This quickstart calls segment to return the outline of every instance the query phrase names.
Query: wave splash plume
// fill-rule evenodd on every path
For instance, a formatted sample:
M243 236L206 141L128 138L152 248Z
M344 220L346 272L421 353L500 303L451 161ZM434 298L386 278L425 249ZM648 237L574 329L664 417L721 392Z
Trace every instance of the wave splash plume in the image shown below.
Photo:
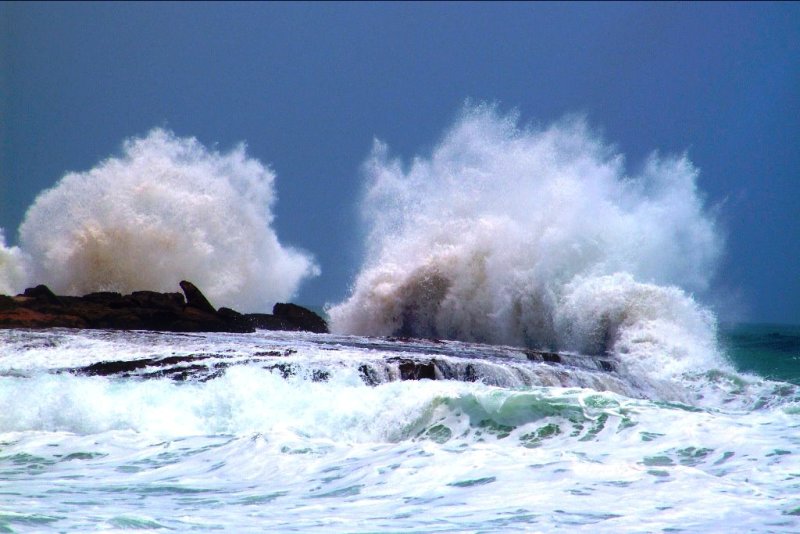
M591 353L614 352L630 364L670 375L692 368L702 360L717 359L714 316L684 291L706 289L723 244L695 186L698 172L687 158L650 156L639 174L628 175L622 157L595 135L581 119L567 119L542 129L519 127L517 115L502 115L491 106L468 107L429 157L417 157L408 165L389 157L387 147L378 141L365 167L367 183L362 211L369 230L365 263L354 284L350 298L330 309L333 331L366 335L403 335L531 346Z
M246 310L262 310L267 303L290 299L303 279L320 273L311 256L280 244L273 228L274 173L256 160L248 157L242 144L226 154L204 148L195 138L180 138L162 129L154 129L146 136L125 141L122 156L107 159L88 172L66 174L53 188L40 194L27 213L20 230L20 247L29 258L31 267L26 279L49 285L56 293L76 295L96 291L130 292L137 290L174 291L181 279L193 280L215 304ZM19 250L2 248L0 262L18 260ZM5 285L20 285L20 274Z
M19 290L19 288L24 287L28 281L27 260L27 256L17 247L5 245L5 237L2 228L0 228L0 294L11 294Z

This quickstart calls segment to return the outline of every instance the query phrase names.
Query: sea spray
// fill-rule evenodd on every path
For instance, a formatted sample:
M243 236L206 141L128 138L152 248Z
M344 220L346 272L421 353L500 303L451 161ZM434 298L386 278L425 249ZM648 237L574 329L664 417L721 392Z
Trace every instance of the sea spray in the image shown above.
M20 247L32 257L32 279L49 285L56 293L79 294L102 290L126 292L137 290L175 291L180 280L189 279L201 287L213 303L250 311L262 310L275 301L291 298L304 278L320 273L311 256L281 244L273 228L274 173L256 160L248 157L242 144L225 154L204 148L195 138L180 138L162 129L154 129L146 136L125 141L122 156L107 159L88 172L66 174L52 189L42 192L29 209L20 228Z
M627 175L623 158L589 129L583 119L569 118L543 129L521 128L515 115L502 116L491 106L468 107L429 157L417 157L408 165L389 157L387 147L378 141L365 167L366 181L363 212L369 230L365 263L354 284L350 298L329 310L335 332L369 335L403 335L534 346L594 353L615 352L633 365L656 355L645 367L658 374L669 361L667 374L683 371L705 359L716 360L714 318L680 288L703 291L708 285L723 244L695 184L698 172L685 156L669 157L650 156L638 175Z
M4 232L0 228L0 294L13 294L19 291L25 286L28 281L28 259L24 253L17 247L12 246L8 247L5 242Z

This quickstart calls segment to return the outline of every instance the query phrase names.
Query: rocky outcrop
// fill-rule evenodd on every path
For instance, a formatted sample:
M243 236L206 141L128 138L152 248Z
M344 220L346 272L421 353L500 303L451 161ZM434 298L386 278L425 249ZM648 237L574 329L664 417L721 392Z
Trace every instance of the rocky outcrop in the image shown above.
M251 325L256 328L275 330L307 331L317 333L327 333L329 330L326 322L317 314L312 311L300 306L289 303L278 303L274 305L272 314L251 314L247 315Z
M216 313L216 311L199 289L192 283L184 280L179 284L186 297L186 305L208 313Z
M369 354L359 340L344 341L344 346L357 347L366 357L364 361L357 364L357 371L363 383L373 386L392 381L447 380L475 382L506 387L510 385L560 384L574 386L582 384L608 390L615 379L607 375L617 375L617 368L611 361L576 355L562 355L571 363L565 363L559 354L545 351L496 347L494 357L482 351L464 352L464 345L434 347L421 340L411 341L413 345L409 350L379 341L374 347L380 352L389 351L380 359ZM220 377L229 367L244 365L279 373L283 378L299 375L314 381L326 381L330 379L332 368L354 364L350 356L338 361L337 350L343 347L341 339L335 342L336 350L329 344L330 340L321 339L315 342L331 351L327 360L311 361L301 356L294 361L295 349L280 345L268 350L255 349L247 353L234 354L216 351L155 356L130 360L113 360L97 362L90 365L58 370L74 374L109 376L125 378L170 378L177 381L188 380L202 382ZM528 358L518 358L520 349ZM431 347L438 355L424 350Z
M200 290L190 282L183 280L180 284L183 293L162 293L150 291L139 291L126 295L115 292L98 292L79 297L55 295L45 284L27 289L22 294L12 297L0 295L0 328L52 328L56 327L102 329L148 330L180 332L252 332L257 328L276 330L300 330L316 332L328 332L326 322L314 312L293 304L279 304L274 308L280 312L272 315L260 314L242 314L226 307L215 310Z

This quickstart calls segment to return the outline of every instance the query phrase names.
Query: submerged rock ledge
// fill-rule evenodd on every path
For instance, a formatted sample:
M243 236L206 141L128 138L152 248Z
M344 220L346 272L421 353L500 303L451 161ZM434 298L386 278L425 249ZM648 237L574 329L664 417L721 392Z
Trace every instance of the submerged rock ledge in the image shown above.
M180 286L183 293L162 293L151 291L137 291L125 296L116 292L96 292L79 297L55 295L46 285L26 289L22 294L15 296L0 295L0 328L53 328L58 327L96 329L147 330L177 332L253 332L257 329L303 331L327 334L328 328L325 320L312 311L292 303L279 303L274 306L272 314L243 314L229 308L214 308L199 289L189 281L181 281Z

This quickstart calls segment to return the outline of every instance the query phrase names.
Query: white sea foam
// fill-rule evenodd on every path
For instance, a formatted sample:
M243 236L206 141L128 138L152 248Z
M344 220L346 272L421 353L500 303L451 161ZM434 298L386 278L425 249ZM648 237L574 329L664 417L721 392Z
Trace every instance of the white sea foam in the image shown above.
M715 403L707 408L575 387L495 387L479 381L418 380L367 385L360 380L356 360L369 361L384 347L383 357L424 357L415 349L431 343L336 337L301 333L209 334L184 335L131 332L7 330L1 335L0 367L0 530L79 531L171 528L180 531L212 528L243 531L480 531L484 532L575 531L798 531L796 432L798 421L795 393L773 382L774 405L744 406L745 399ZM354 360L351 366L333 366L325 382L301 373L286 377L243 361L212 380L83 376L56 370L96 361L204 353L231 359L279 347L297 349L284 358L310 370L312 361ZM478 363L480 347L447 342ZM751 396L741 382L734 397Z
M69 374L35 376L30 378L0 377L0 398L7 407L0 416L0 432L39 430L87 434L118 430L132 430L169 438L217 433L296 432L305 436L362 441L408 439L407 429L419 419L432 398L442 394L442 387L432 382L395 382L375 387L367 387L354 371L344 370L332 374L330 381L323 383L313 382L300 376L284 380L279 373L246 366L237 366L228 370L224 376L206 383L185 385L166 380L134 381L122 382L100 377L75 377ZM477 386L453 382L444 387L456 393Z
M291 298L304 278L320 273L311 256L281 244L273 228L274 173L256 160L248 157L242 144L225 154L207 149L194 138L180 138L163 129L154 129L146 136L125 141L122 156L107 159L88 172L66 174L53 188L40 194L27 213L20 230L21 248L32 257L30 279L47 284L59 294L80 294L103 290L126 292L138 290L176 291L180 280L189 279L199 286L216 306L231 306L247 311L262 310L270 303ZM17 287L19 275L8 284Z
M501 116L493 107L484 105L467 109L429 157L417 157L408 165L389 157L387 146L377 141L365 168L366 184L363 213L369 230L365 264L354 283L350 298L329 310L333 331L366 335L399 334L546 347L596 353L614 350L624 360L658 374L679 372L697 365L715 365L715 319L685 292L706 289L723 245L696 186L698 171L685 156L667 157L651 155L638 175L627 174L622 157L590 130L583 119L570 118L543 129L519 127L516 115Z

